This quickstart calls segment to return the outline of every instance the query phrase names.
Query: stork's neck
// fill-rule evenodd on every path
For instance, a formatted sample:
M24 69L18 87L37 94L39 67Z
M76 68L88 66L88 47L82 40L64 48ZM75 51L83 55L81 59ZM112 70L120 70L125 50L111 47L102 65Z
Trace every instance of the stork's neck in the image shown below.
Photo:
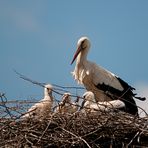
M83 80L86 75L87 72L85 71L88 69L86 69L88 61L87 60L87 56L88 50L89 48L82 50L77 57L76 62L75 68L72 74L73 74L73 75L75 79L76 80L77 80L79 84L83 84Z
M86 49L80 52L77 58L76 64L81 64L79 63L84 64L85 64L85 63L87 60L87 56L89 48L87 49Z
M45 100L49 100L50 98L50 94L47 89L48 88L45 88L44 93L44 98Z
M49 96L47 88L45 88L44 91L44 96Z

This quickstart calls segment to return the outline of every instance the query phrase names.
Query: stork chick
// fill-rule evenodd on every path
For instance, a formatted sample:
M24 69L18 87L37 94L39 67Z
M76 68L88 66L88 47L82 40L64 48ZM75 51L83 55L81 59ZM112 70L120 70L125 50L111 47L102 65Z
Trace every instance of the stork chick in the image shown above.
M62 95L62 100L61 101L55 110L55 112L64 113L68 113L72 114L76 112L78 110L78 106L77 103L75 103L71 101L72 99L71 98L71 94L69 93L64 93L63 97Z
M44 98L39 101L39 102L35 104L28 110L26 114L21 117L26 118L31 118L40 119L48 117L51 111L53 103L53 99L54 101L52 94L52 89L53 89L52 85L48 84L44 86Z
M91 112L104 111L108 111L116 109L125 109L126 113L128 110L126 110L126 106L125 106L124 102L123 102L120 100L107 101L101 102L96 102L95 99L94 93L90 91L88 91L84 93L83 96L84 99L82 103L82 107L80 108L84 109L81 111Z

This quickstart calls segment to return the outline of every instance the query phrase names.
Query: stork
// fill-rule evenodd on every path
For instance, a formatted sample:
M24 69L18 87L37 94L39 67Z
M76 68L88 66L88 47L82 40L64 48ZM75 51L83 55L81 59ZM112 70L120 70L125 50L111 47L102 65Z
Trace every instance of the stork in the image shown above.
M74 102L70 101L72 100L71 95L70 93L64 93L63 97L62 95L62 100L61 101L55 110L55 112L64 113L71 113L69 114L75 113L78 109L78 107L77 102L79 101Z
M117 109L121 110L125 110L123 111L127 112L127 109L124 102L118 99L119 100L106 101L100 102L96 102L94 93L90 91L88 91L84 93L83 96L84 99L82 103L81 109L87 112L91 112L104 111L109 111Z
M116 75L107 70L100 66L94 63L87 60L87 55L91 45L90 44L90 40L86 37L82 37L78 40L77 47L77 51L76 51L72 61L71 64L76 60L76 63L74 71L72 73L75 79L79 84L83 84L88 91L92 91L95 95L96 101L109 101L119 99L123 101L129 109L131 106L132 110L131 113L136 115L138 111L135 101L133 98L136 98L143 101L146 99L141 97L136 97L136 94L132 93L134 92L132 91L136 89L132 87L131 86Z
M32 106L22 117L23 118L31 118L40 119L48 117L51 111L53 103L53 99L54 101L52 94L52 89L53 89L52 85L48 84L44 86L44 98L40 100L40 101Z

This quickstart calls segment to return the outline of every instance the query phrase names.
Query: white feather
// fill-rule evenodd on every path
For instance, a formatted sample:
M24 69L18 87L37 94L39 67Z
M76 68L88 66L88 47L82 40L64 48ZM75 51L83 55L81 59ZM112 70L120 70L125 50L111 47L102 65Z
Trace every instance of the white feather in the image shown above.
M40 119L48 117L51 112L52 107L53 103L52 90L52 86L48 84L49 85L45 85L44 92L44 98L37 103L32 106L27 112L28 113L24 113L26 114L21 117L23 118L31 118Z
M110 111L116 109L124 108L125 106L124 102L123 102L120 100L107 101L101 102L97 102L95 101L95 97L93 93L90 91L87 92L83 95L85 103L84 103L82 111L82 112L86 111L84 112L90 112L105 111Z
M81 50L77 57L76 64L76 65L73 72L72 73L73 75L75 80L77 80L78 84L83 84L86 88L89 91L93 91L95 94L97 100L99 101L103 101L110 100L110 99L106 94L105 96L104 92L96 88L96 85L105 83L104 84L114 88L120 91L124 91L122 90L124 89L114 74L98 65L94 63L87 60L87 54L89 50L90 46L90 42L88 38L86 37L82 37L78 42L78 50L84 43L84 46L85 48Z

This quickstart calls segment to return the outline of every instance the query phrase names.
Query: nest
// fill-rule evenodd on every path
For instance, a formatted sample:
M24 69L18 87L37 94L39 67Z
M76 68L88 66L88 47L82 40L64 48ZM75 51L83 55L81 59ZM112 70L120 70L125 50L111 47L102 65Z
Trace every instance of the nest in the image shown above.
M99 111L96 113L83 113L80 111L70 114L66 113L64 114L52 112L48 118L40 120L30 118L26 119L22 119L20 118L25 111L30 105L30 103L26 101L22 103L18 102L8 101L12 104L8 106L8 102L6 99L5 101L1 99L2 101L0 104L0 147L3 148L56 148L60 147L63 148L74 148L79 147L86 148L84 147L93 148L109 148L113 147L117 148L130 147L148 147L148 117L141 118L130 115L121 111L103 112Z

